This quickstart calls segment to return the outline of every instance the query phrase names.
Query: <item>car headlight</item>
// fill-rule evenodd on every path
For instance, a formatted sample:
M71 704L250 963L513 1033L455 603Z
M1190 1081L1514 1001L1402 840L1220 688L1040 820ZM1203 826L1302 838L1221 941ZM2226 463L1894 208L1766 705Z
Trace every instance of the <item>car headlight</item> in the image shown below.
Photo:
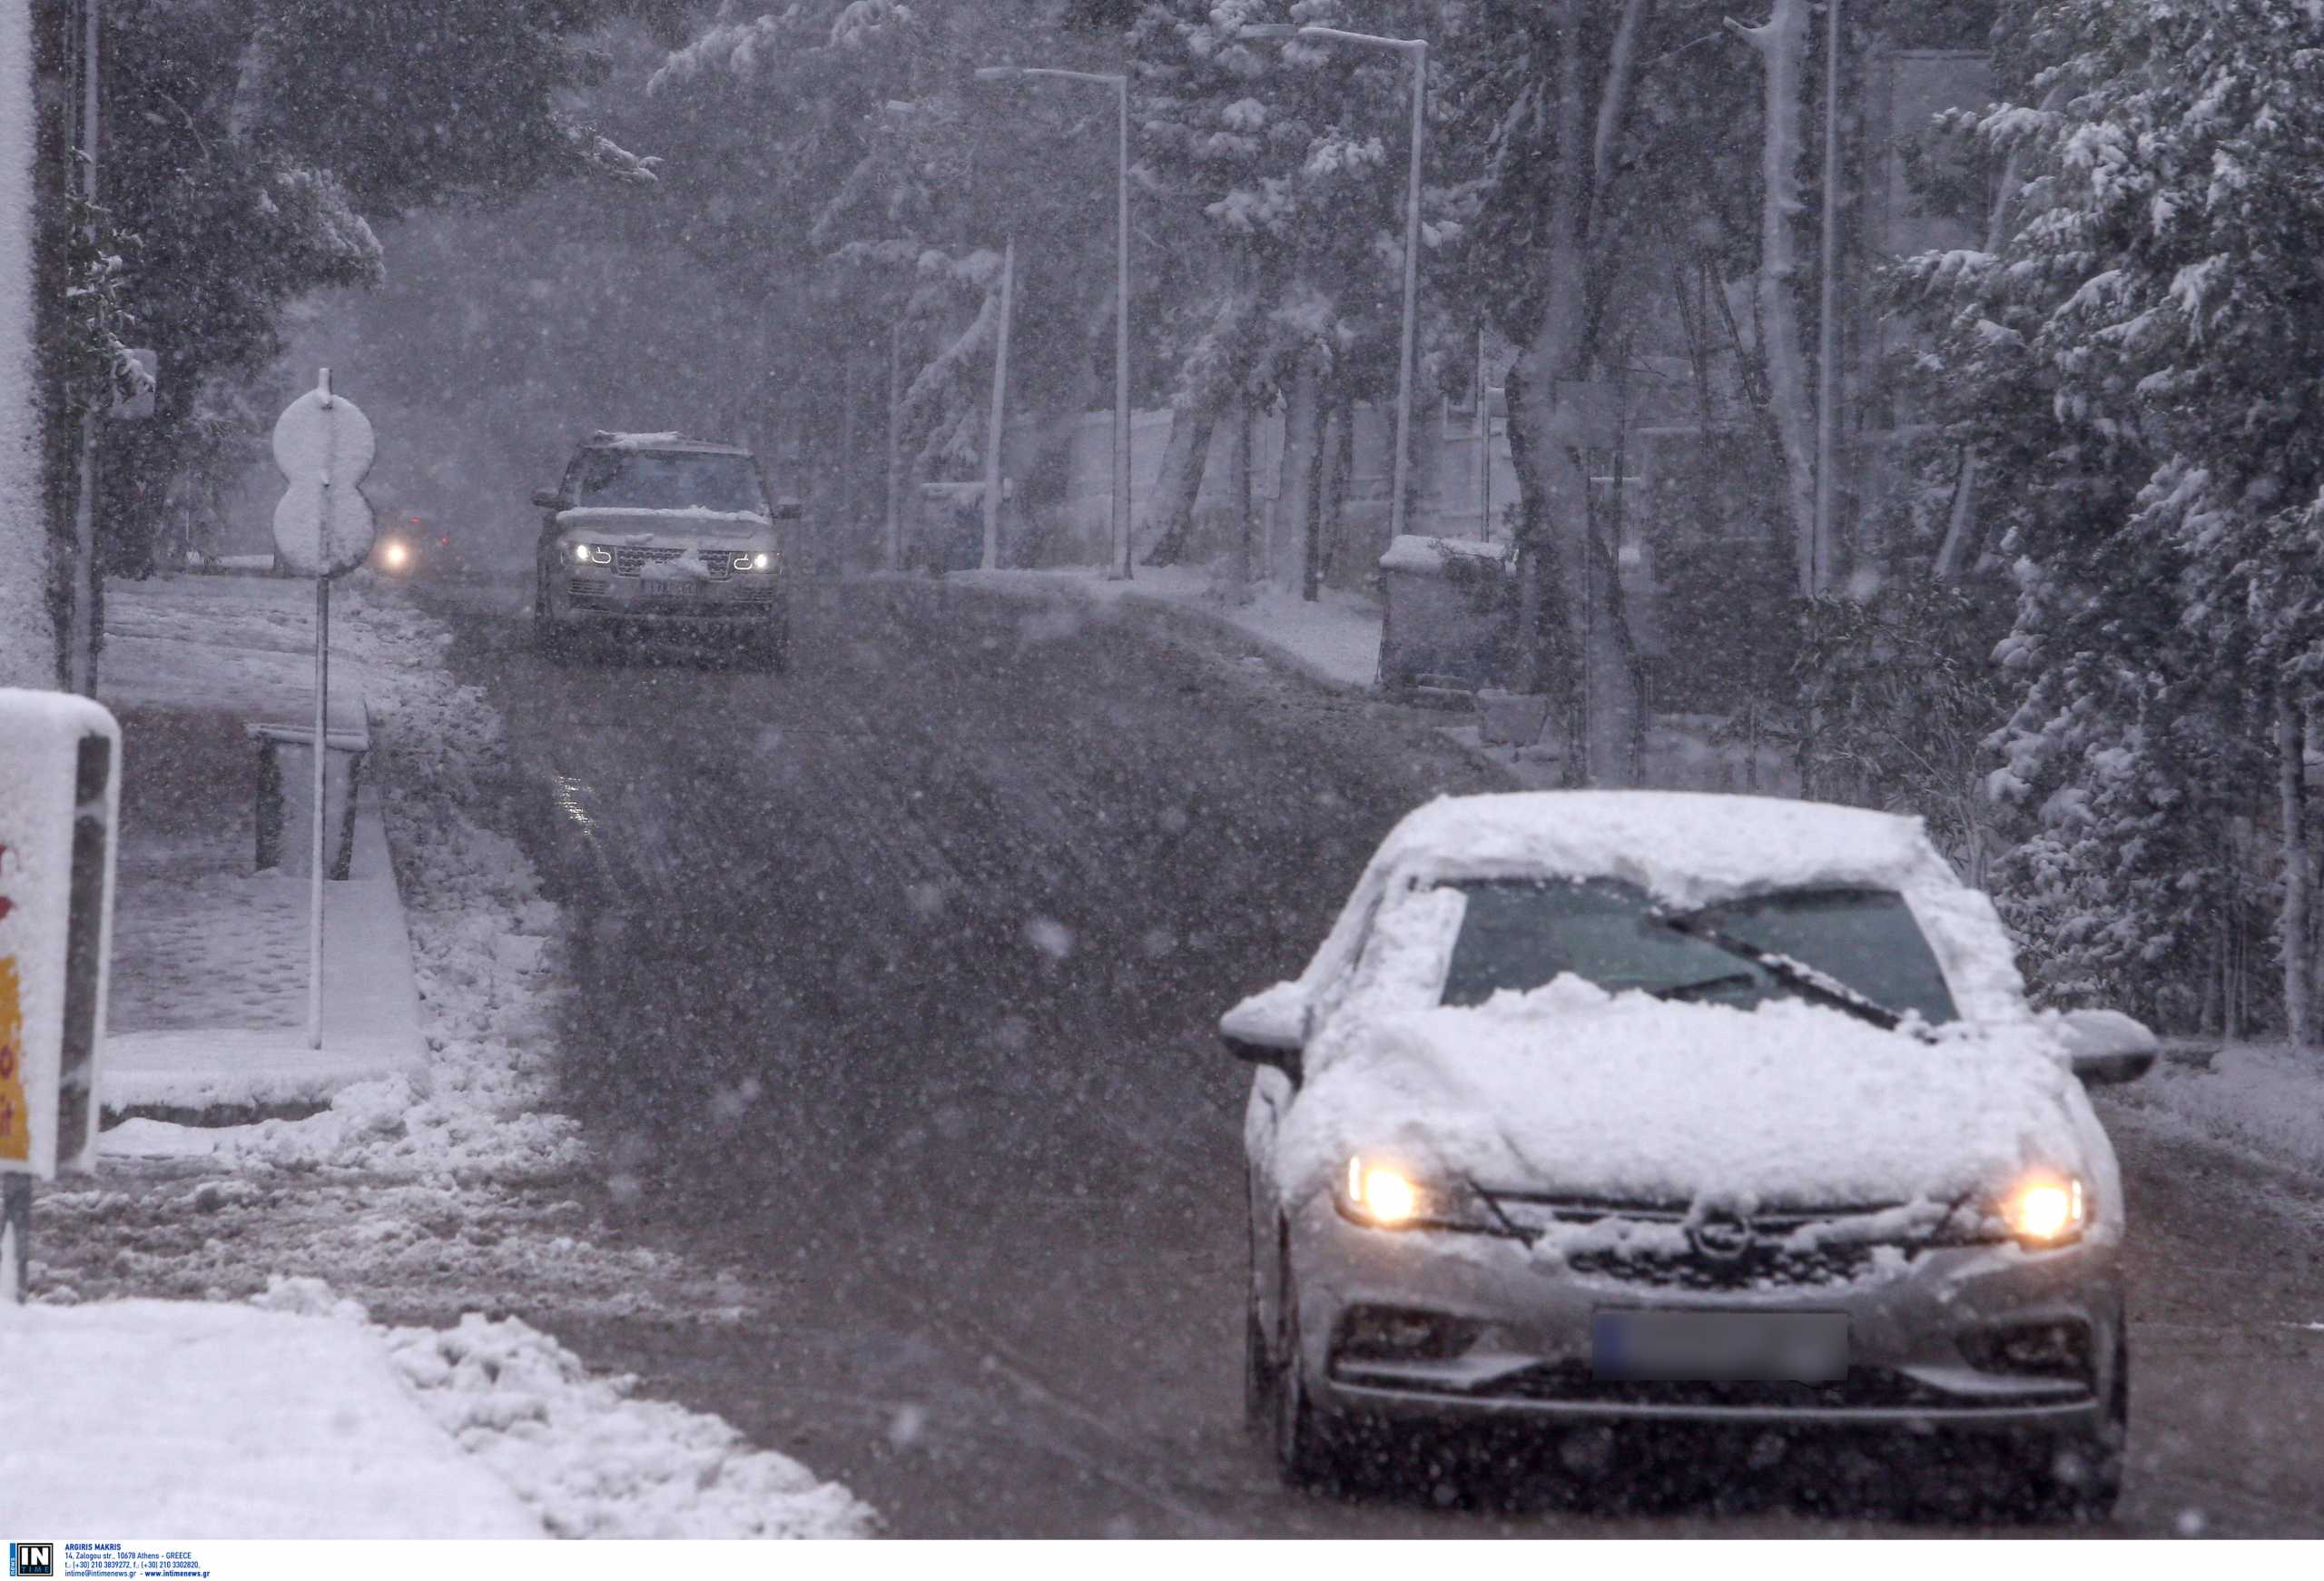
M2079 1177L2038 1173L2021 1181L2000 1201L2000 1216L2023 1244L2035 1248L2063 1246L2079 1238L2087 1224L2088 1204L2084 1187Z
M382 559L389 569L401 569L406 564L409 557L409 548L401 539L389 539L383 548Z
M573 554L576 563L588 564L592 558L592 549L588 544L575 544L573 548Z
M1375 1228L1493 1230L1495 1223L1474 1192L1466 1188L1422 1179L1396 1163L1358 1156L1349 1158L1344 1178L1335 1184L1334 1201L1342 1215L1358 1223Z

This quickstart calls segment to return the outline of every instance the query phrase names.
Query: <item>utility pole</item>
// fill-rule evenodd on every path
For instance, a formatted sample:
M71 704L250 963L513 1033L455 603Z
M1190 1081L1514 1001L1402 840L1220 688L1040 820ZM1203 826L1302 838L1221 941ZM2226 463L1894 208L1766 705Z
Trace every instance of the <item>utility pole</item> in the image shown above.
M901 562L901 341L903 321L901 316L891 322L889 352L888 423L887 427L884 566L889 572L900 570Z
M1823 593L1830 585L1834 563L1839 365L1837 280L1838 264L1839 97L1841 0L1827 0L1827 44L1818 358L1817 430L1810 591Z
M1130 496L1131 449L1128 316L1130 294L1128 203L1129 182L1129 125L1128 78L1124 74L1094 73L1046 67L992 66L978 68L973 74L980 82L997 82L1043 77L1111 85L1117 94L1116 366L1113 418L1112 502L1108 579L1130 579L1133 576Z
M1392 50L1407 55L1413 65L1409 161L1405 211L1402 323L1394 450L1392 471L1391 534L1405 535L1410 459L1410 435L1416 336L1417 257L1420 240L1421 189L1424 145L1428 43L1423 39L1399 39L1312 25L1254 24L1242 26L1236 34L1238 41L1295 39L1311 43L1332 43Z
M1000 511L1001 503L1002 463L1008 363L1013 287L1013 233L1005 242L1000 282L996 350L984 472L982 568L988 571L1000 569Z
M94 660L96 589L95 521L98 471L98 406L110 393L109 385L99 384L87 371L82 378L89 386L80 422L68 666L70 689L83 696L94 697L96 679ZM83 26L81 130L81 185L94 229L99 195L100 83L100 0L82 0Z

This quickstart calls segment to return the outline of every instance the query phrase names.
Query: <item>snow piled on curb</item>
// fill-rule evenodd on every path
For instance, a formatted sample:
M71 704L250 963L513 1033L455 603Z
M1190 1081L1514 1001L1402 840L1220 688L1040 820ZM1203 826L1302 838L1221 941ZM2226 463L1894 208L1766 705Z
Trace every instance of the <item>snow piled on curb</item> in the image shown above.
M2236 1044L2223 1048L2205 1069L2163 1062L2143 1080L2112 1091L2108 1101L2123 1108L2164 1118L2216 1141L2230 1142L2265 1158L2324 1171L2324 1053L2280 1045Z
M452 638L434 618L404 602L372 601L356 586L343 596L333 640L365 666L366 693L377 725L368 776L387 787L382 805L407 919L431 1063L423 1077L360 1082L339 1092L328 1111L309 1118L217 1129L213 1152L222 1162L292 1169L357 1169L431 1178L516 1180L558 1173L579 1161L577 1125L548 1112L556 985L552 958L560 914L516 843L475 823L468 809L493 799L492 779L507 772L504 724L479 689L453 680L441 657Z
M478 1462L492 1470L557 1537L652 1538L844 1538L873 1536L877 1517L847 1490L780 1454L756 1449L720 1418L633 1396L634 1378L596 1377L565 1347L515 1318L492 1320L472 1312L449 1329L372 1325L419 1408ZM251 1303L265 1309L369 1325L360 1304L336 1298L323 1280L278 1278Z

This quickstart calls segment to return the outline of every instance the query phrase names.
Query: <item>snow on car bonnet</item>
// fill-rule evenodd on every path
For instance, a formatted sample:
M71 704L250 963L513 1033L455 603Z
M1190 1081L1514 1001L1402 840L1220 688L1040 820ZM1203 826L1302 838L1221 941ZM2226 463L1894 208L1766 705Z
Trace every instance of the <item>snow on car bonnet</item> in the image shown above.
M1429 1007L1332 1030L1285 1138L1285 1174L1321 1182L1350 1155L1398 1157L1425 1173L1618 1201L1681 1203L1716 1198L1742 1205L1868 1206L1949 1200L2004 1185L2032 1169L2079 1171L2087 1165L2063 1068L2041 1055L2034 1027L1925 1042L1797 1000L1774 1001L1754 1009L1667 1003L1638 992L1613 993L1568 974L1528 993L1503 992L1479 1007Z

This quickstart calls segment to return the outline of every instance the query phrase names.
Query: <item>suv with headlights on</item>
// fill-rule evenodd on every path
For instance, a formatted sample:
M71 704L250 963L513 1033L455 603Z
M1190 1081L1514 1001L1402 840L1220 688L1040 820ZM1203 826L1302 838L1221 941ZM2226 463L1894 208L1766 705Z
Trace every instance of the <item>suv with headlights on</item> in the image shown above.
M788 573L779 524L799 517L795 499L771 504L752 453L737 445L694 440L675 432L618 433L599 430L578 448L557 489L536 492L533 501L546 511L537 558L536 635L544 650L561 658L578 637L666 636L728 646L778 671L788 662Z
M1924 1450L1935 1444L2018 1503L2088 1517L2111 1507L2122 1475L2129 1384L2122 1266L2126 1212L2117 1161L2083 1087L2139 1075L2156 1057L2152 1034L2119 1012L2030 1010L2004 929L1985 895L1964 885L1914 818L1793 801L1648 792L1561 792L1443 798L1413 813L1387 837L1306 973L1235 1006L1220 1025L1231 1051L1257 1066L1245 1123L1250 1189L1249 1406L1292 1480L1327 1477L1371 1424L1485 1422L1555 1439L1611 1423L1740 1428L1747 1437L1874 1429Z

